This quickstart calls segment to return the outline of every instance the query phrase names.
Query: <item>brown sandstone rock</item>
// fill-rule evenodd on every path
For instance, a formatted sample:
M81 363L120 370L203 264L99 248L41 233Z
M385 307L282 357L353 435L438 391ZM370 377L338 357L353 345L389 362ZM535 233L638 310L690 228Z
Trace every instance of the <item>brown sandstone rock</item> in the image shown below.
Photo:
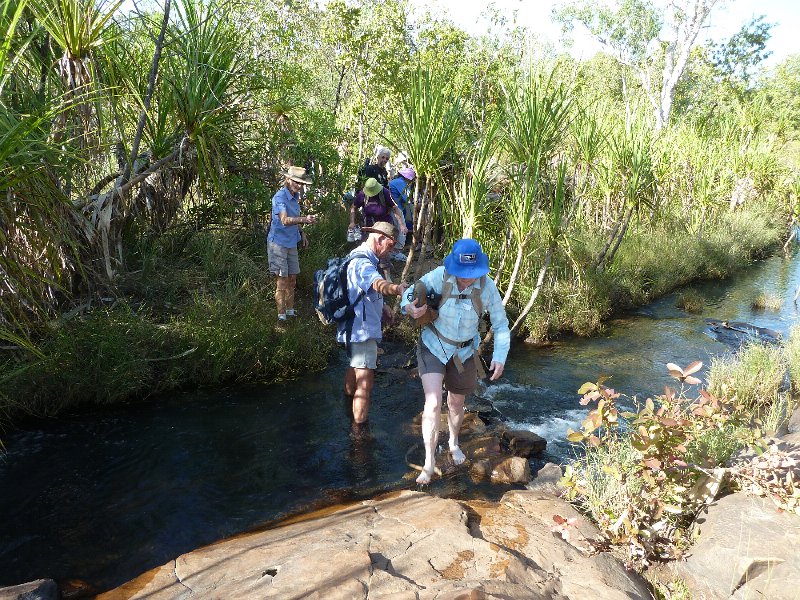
M501 484L528 483L531 478L530 465L528 460L520 457L515 456L504 459L493 467L490 477L492 483Z
M575 515L573 509L559 500L525 491L507 493L498 505L473 503L469 506L415 492L405 492L309 516L305 519L261 532L249 533L196 550L98 597L102 600L145 598L149 600L203 598L418 599L454 600L481 599L582 600L589 597L599 600L627 600L650 597L642 578L628 574L618 561L607 555L592 556L580 549L580 539L569 543L551 532L552 514ZM586 528L583 524L575 529L576 536Z
M533 455L540 454L546 449L547 441L540 436L532 432L525 430L505 430L502 434L503 439L508 443L511 453L518 457L528 458Z
M785 512L779 513L770 500L741 493L736 493L721 498L698 517L699 536L687 561L673 565L675 572L689 583L695 600L760 598L772 600L796 600L800 586L800 563L796 550L800 545L800 517Z
M537 472L536 476L529 485L528 489L538 492L551 494L555 496L560 496L565 489L560 483L563 475L561 467L553 463L548 463Z

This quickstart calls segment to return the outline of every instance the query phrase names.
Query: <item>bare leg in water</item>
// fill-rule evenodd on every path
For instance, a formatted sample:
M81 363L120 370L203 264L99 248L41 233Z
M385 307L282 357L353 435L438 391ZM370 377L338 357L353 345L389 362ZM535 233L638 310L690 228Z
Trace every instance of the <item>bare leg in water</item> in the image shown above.
M348 396L352 396L353 418L355 423L360 424L367 422L371 399L371 393L374 381L374 373L372 369L358 369L350 367L346 372L345 377L345 392Z

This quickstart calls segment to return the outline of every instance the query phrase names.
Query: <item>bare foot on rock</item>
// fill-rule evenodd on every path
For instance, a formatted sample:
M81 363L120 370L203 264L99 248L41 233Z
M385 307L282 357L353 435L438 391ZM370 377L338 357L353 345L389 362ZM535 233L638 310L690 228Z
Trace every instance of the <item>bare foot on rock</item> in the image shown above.
M456 465L460 465L465 462L466 458L464 454L460 449L460 447L456 446L450 448L450 450L453 462Z
M425 485L430 483L434 473L434 468L422 468L420 475L416 478L416 483L420 485Z

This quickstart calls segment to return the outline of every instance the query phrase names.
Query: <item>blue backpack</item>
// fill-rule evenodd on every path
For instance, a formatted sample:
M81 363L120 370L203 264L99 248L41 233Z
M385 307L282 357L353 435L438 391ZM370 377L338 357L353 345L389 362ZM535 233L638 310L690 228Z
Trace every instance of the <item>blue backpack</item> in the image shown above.
M365 252L353 252L344 257L329 258L326 268L315 271L314 280L313 297L315 310L322 323L328 325L332 324L345 323L351 331L356 306L363 298L366 292L360 291L354 303L350 304L347 282L347 267L354 258L370 258Z

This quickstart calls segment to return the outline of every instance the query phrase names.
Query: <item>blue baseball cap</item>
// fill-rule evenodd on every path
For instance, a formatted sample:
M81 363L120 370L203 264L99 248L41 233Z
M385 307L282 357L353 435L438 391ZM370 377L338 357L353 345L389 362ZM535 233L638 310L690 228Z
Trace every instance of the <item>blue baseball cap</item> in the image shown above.
M444 260L444 265L447 273L457 277L466 278L477 278L481 277L489 272L489 258L482 250L480 243L473 239L466 238L459 240L454 243L452 251Z

